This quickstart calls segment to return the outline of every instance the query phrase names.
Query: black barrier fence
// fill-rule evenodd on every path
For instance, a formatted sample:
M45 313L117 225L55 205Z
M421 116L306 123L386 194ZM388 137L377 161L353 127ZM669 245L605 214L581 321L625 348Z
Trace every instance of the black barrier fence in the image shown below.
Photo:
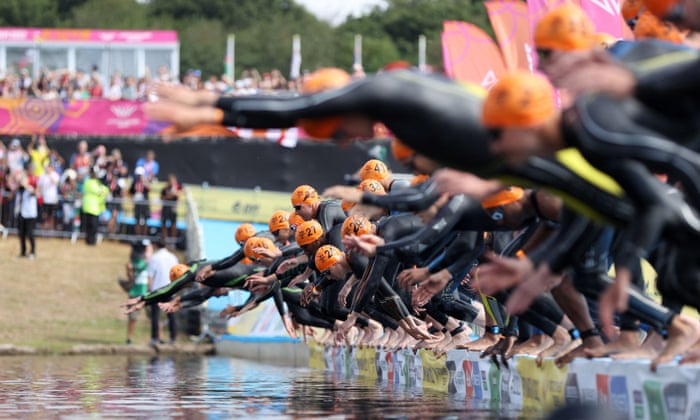
M291 191L300 184L311 184L320 190L329 186L344 183L344 175L354 173L368 159L377 158L385 161L393 171L406 172L405 168L392 158L389 140L376 140L350 143L346 147L327 142L300 141L295 148L287 148L265 140L245 140L230 138L192 138L178 139L166 142L158 138L106 137L77 137L73 138L46 136L49 147L58 151L68 164L79 140L87 140L90 151L99 144L105 145L108 150L119 148L132 173L135 162L150 150L154 151L160 166L159 179L165 179L168 173L175 173L181 183L202 184L276 191ZM22 144L26 147L30 138L22 137ZM6 136L1 139L7 143L12 137Z

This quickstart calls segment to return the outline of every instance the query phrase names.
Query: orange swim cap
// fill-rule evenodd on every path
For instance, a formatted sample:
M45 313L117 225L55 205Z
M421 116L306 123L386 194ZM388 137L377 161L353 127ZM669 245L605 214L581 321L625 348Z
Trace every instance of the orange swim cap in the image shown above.
M175 281L176 280L181 277L190 270L190 267L184 264L177 264L173 266L172 266L169 273L169 277L171 282Z
M256 230L253 224L245 223L240 225L237 229L235 233L235 239L237 243L241 243L245 241L256 234Z
M302 246L307 245L315 241L320 239L323 235L324 231L322 227L318 221L314 220L310 220L305 222L298 226L296 231L295 238L298 245Z
M320 201L317 191L312 187L308 185L301 185L296 188L292 193L291 200L292 206L299 206L303 204L312 204Z
M359 215L354 215L349 217L344 221L342 226L341 231L343 237L348 236L359 236L372 233L372 223L365 216Z
M289 229L290 225L289 224L289 213L285 211L280 210L273 213L269 221L268 226L270 232L274 232L283 229Z
M263 255L254 251L257 248L263 248L272 251L277 249L272 240L268 238L264 237L254 237L249 239L246 243L244 247L244 255L252 260L261 259Z
M626 21L634 19L638 16L640 12L643 5L642 0L624 0L621 6L621 14Z
M422 183L428 181L426 180L430 179L430 175L425 174L421 174L413 177L410 182L410 186L414 186Z
M635 36L635 39L644 39L651 38L674 43L681 43L684 37L681 33L675 26L668 22L664 22L650 12L645 11L639 18L636 24L633 32Z
M358 187L361 191L381 195L385 195L386 191L382 184L378 181L373 179L366 179L359 184Z
M535 29L534 41L537 49L544 49L566 51L582 50L589 49L593 45L592 40L595 30L593 23L581 8L569 3L554 8L547 12L536 24Z
M557 111L553 88L543 76L525 71L518 71L504 75L490 90L484 102L482 110L482 123L488 127L530 127L540 124L555 115Z
M508 189L502 190L485 198L481 200L482 207L486 209L507 205L519 200L524 196L524 192L523 188L511 186Z
M311 94L343 87L351 82L351 76L344 70L337 68L321 68L310 75L302 86L301 92L304 94ZM316 118L300 119L297 124L307 133L314 138L323 139L331 139L338 129L344 117L334 117Z
M301 224L304 223L304 219L295 212L297 211L292 211L289 215L288 220L290 227L291 228L295 228Z
M343 253L339 249L334 246L330 245L324 245L318 249L315 255L315 263L316 269L320 272L324 272L343 259Z
M647 11L660 18L665 18L669 16L672 12L679 4L677 0L643 0L643 4Z
M412 157L417 153L413 149L409 147L399 140L393 138L391 145L391 150L393 155L396 160L401 161Z
M370 179L380 181L387 179L390 175L389 170L384 162L376 159L372 159L367 161L360 170L360 178L362 181Z

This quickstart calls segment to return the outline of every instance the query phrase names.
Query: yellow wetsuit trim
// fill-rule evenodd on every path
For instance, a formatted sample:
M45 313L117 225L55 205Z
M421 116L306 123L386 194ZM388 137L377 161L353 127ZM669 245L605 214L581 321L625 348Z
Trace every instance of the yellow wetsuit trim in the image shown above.
M617 196L623 196L624 192L618 183L612 178L606 174L600 171L589 163L581 154L579 150L574 148L568 148L556 152L556 160L561 163L573 172L593 185L604 191Z

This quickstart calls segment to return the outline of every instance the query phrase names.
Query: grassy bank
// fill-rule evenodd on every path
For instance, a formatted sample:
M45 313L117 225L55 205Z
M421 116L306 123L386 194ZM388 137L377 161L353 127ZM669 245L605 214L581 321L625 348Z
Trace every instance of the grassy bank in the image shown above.
M78 344L123 344L126 336L126 317L119 305L126 299L126 295L117 284L117 278L124 275L124 265L127 261L130 249L128 245L115 242L106 242L94 247L87 247L83 240L73 244L64 239L37 239L37 258L33 260L18 258L19 242L16 236L10 236L5 240L0 240L0 280L1 290L0 319L5 320L0 332L0 343L34 347L55 352L65 351ZM147 343L149 333L148 320L143 312L139 316L134 343Z

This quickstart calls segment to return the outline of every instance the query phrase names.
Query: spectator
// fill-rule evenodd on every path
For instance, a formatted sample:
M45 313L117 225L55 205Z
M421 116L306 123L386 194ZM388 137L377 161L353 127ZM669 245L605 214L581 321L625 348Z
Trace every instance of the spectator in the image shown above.
M162 235L165 242L168 243L168 236L175 239L177 238L177 203L182 189L177 179L176 175L172 173L168 175L168 181L161 191L161 200L162 204L161 213L161 223Z
M107 203L107 208L110 212L110 219L108 223L108 232L112 234L116 233L118 216L123 208L123 204L124 194L128 180L128 168L125 166L119 166L115 165L112 170L108 171L105 181L110 193Z
M109 162L109 158L107 155L107 151L104 145L100 144L95 148L93 152L92 157L93 166L97 174L98 179L103 179L106 175Z
M127 100L138 100L138 88L136 79L130 76L126 78L124 87L122 90L122 99Z
M20 257L27 257L30 259L35 259L35 242L34 231L38 214L38 210L37 197L35 189L29 182L28 177L23 173L19 173L19 187L15 194L15 211L17 215L18 225L18 234L20 242ZM27 255L26 242L28 238L30 246L30 251Z
M171 83L173 80L168 67L169 66L161 65L158 70L157 81L161 82L162 83Z
M61 157L57 150L53 149L50 149L49 158L49 165L52 165L57 173L62 176L65 164L65 160Z
M82 181L88 173L89 169L92 164L91 156L88 150L88 145L85 140L81 140L77 146L77 151L71 156L70 163L70 168L76 171L78 177L78 181Z
M60 179L59 175L51 164L48 165L45 172L39 177L38 184L38 188L39 194L42 199L41 211L43 224L45 228L51 229L55 229L55 220L57 213L59 197L59 188L58 188Z
M28 93L32 86L32 79L29 74L28 68L23 68L20 70L20 74L18 83L20 96L24 97L28 95Z
M97 242L97 233L100 214L106 209L106 200L108 193L107 187L102 184L97 177L97 174L94 168L90 169L90 177L85 182L83 186L82 203L82 213L84 217L85 224L86 242L87 245L95 245Z
M153 242L154 248L154 252L148 264L149 288L149 292L156 290L169 284L170 280L169 275L171 268L178 263L177 257L168 250L162 240L159 239ZM155 345L162 342L161 337L160 309L158 304L150 305L151 315L151 339L150 344ZM170 339L170 343L174 344L176 340L176 319L174 313L167 314L169 327Z
M29 157L22 147L20 140L15 138L11 141L9 149L7 153L7 164L10 171L12 173L19 170L24 170L25 165L29 159Z
M4 225L9 224L10 206L9 194L9 190L7 187L7 183L10 181L8 176L9 172L6 163L6 158L3 154L3 156L0 160L0 230L4 229Z
M75 170L69 168L63 173L60 187L62 203L62 224L64 230L69 230L71 227L76 214L75 210L76 200L78 195L77 186L77 174Z
M29 158L33 165L32 175L39 177L44 173L46 167L49 163L49 157L50 151L47 145L45 136L42 134L37 138L33 138L31 142L28 146L28 152Z
M103 89L102 84L99 79L99 75L93 73L90 78L90 82L88 84L88 88L89 94L91 98L102 98L103 94Z
M110 100L118 100L122 99L122 89L123 83L120 72L116 72L112 77L108 88L105 94L106 98Z
M144 175L146 179L149 183L154 182L157 178L159 171L159 165L155 158L155 152L152 150L148 150L145 158L140 158L136 163L136 168L140 167L144 169L145 173Z
M134 216L136 220L135 233L137 235L147 235L147 222L150 217L150 205L149 200L150 184L145 177L145 171L143 167L137 167L135 171L135 177L129 190L134 206Z
M127 291L130 298L141 296L147 294L149 281L148 268L148 263L152 253L152 247L149 240L143 240L132 244L132 249L130 255L130 259L126 266L127 281L130 286ZM126 343L131 345L135 326L139 311L135 311L128 314L127 333Z

